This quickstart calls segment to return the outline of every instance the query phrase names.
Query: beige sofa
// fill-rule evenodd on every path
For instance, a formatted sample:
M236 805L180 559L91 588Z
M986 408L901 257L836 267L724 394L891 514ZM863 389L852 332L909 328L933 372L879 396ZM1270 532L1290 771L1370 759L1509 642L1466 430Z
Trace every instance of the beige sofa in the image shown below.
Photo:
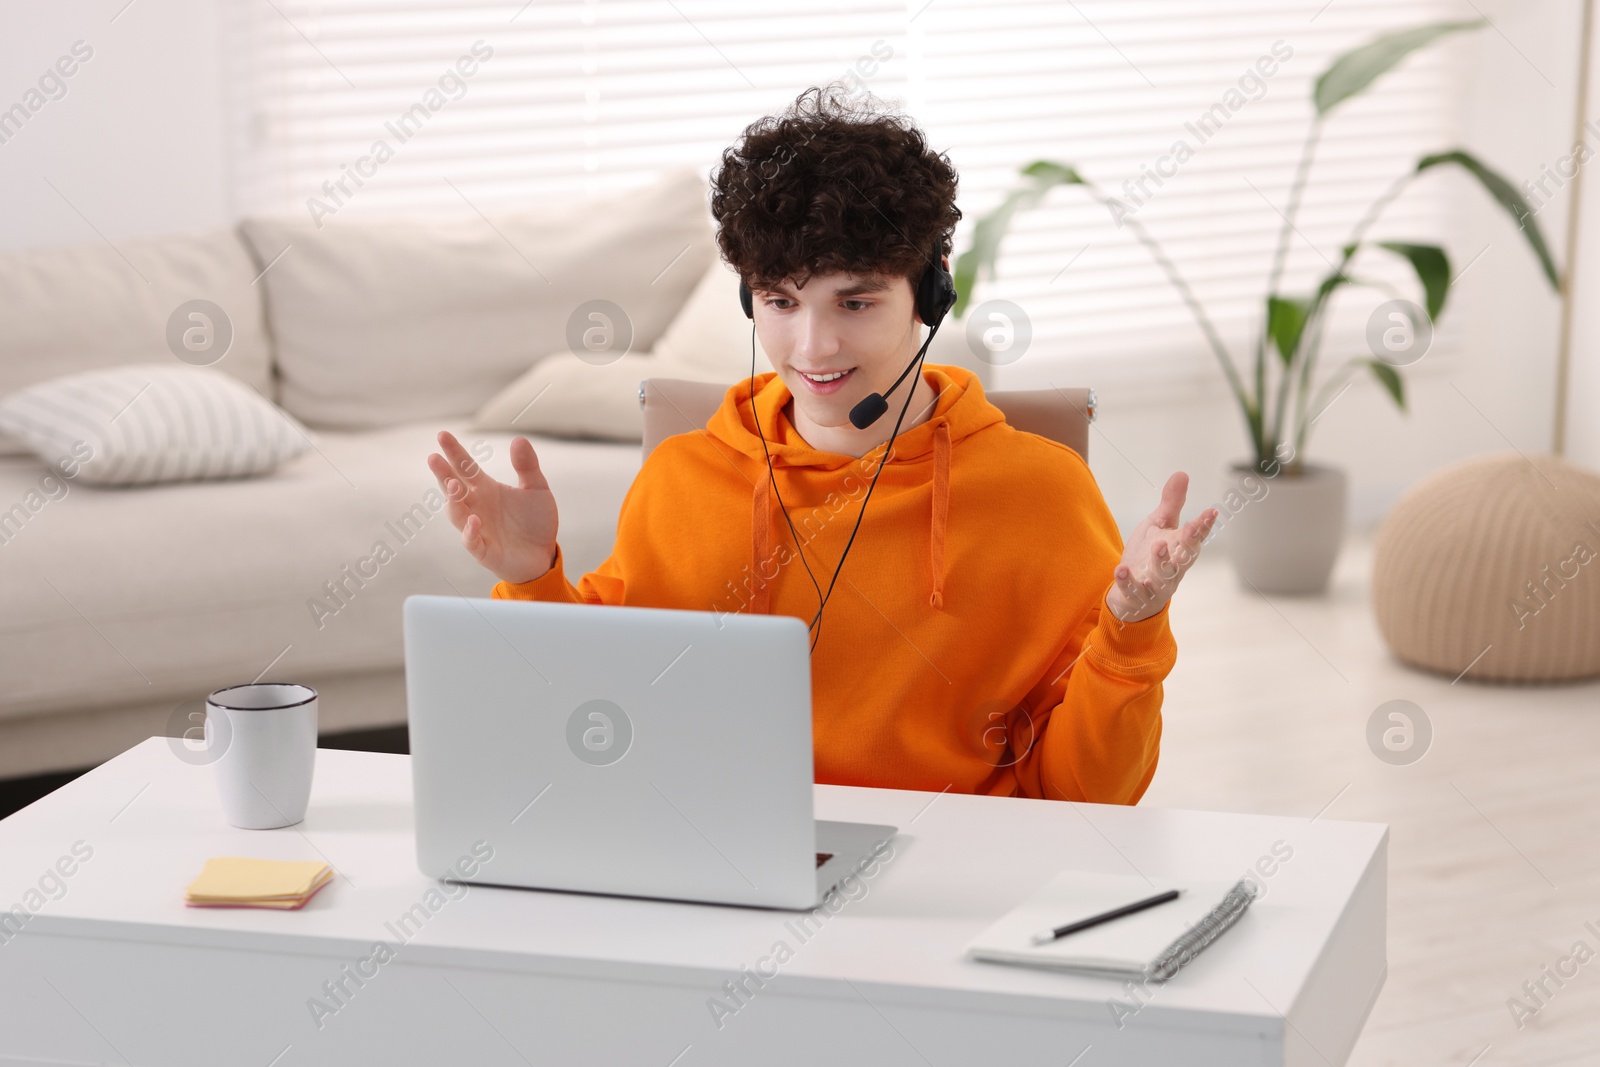
M489 473L512 481L507 449L514 433L474 429L474 414L542 359L566 351L571 310L587 299L607 299L627 310L634 354L648 352L717 259L702 178L684 171L636 194L444 222L369 223L252 219L226 231L0 255L0 396L69 371L176 358L167 340L169 317L188 300L209 299L224 309L232 325L231 347L215 365L251 385L311 428L313 449L262 477L117 489L62 482L14 440L0 445L0 778L93 765L152 735L178 733L209 690L259 678L303 682L319 690L322 732L404 723L401 602L413 592L487 596L494 580L461 547L424 460L442 428L481 450ZM575 574L594 566L610 551L618 507L641 461L638 441L543 437L530 435L559 502L562 547ZM975 366L956 323L930 349L930 360ZM573 406L554 390L540 402L569 433ZM749 328L733 302L728 337ZM626 373L652 371L649 360L630 355ZM750 358L734 346L728 367Z

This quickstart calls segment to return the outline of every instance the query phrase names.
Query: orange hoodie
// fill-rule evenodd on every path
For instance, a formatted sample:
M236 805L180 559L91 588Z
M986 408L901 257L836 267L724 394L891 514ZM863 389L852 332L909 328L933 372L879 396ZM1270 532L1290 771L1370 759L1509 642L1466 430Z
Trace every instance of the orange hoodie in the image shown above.
M1150 783L1158 760L1163 680L1177 659L1167 608L1139 623L1121 624L1104 604L1124 545L1087 464L1071 448L1009 426L969 370L926 364L923 374L939 395L931 417L898 437L821 622L812 668L815 779L821 783L1134 804ZM704 430L666 438L648 457L622 504L613 553L574 587L564 574L559 545L553 569L531 582L495 584L494 598L784 614L810 622L819 602L771 489L751 412L748 382L732 386ZM775 374L757 376L755 401L783 501L823 591L852 529L882 448L861 459L809 447L782 412L791 395Z

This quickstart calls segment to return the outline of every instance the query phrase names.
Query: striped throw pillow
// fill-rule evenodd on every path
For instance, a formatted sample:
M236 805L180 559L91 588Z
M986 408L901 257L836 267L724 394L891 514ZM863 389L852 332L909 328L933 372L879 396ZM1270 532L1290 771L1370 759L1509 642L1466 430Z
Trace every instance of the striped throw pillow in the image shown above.
M48 466L88 484L131 486L195 480L247 477L264 473L312 448L310 434L301 423L237 379L215 368L144 363L66 375L36 383L0 400L0 429L20 439Z

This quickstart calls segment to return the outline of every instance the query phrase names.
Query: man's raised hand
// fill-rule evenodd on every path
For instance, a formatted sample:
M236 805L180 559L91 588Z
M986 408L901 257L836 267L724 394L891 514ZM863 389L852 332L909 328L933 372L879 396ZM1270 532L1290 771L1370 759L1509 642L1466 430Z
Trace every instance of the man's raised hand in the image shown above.
M524 436L515 437L510 444L511 461L518 478L518 486L506 485L489 476L449 431L441 431L436 437L444 454L430 453L426 462L447 498L449 519L461 533L462 544L480 564L504 581L514 584L530 581L546 573L554 563L558 518L556 504L532 445Z
M1179 522L1188 486L1188 474L1180 471L1173 474L1164 486L1160 502L1152 513L1138 523L1127 540L1121 560L1114 569L1113 582L1105 597L1106 604L1114 616L1124 622L1137 622L1157 614L1169 601L1182 577L1194 562L1218 515L1216 508L1210 508L1180 527Z

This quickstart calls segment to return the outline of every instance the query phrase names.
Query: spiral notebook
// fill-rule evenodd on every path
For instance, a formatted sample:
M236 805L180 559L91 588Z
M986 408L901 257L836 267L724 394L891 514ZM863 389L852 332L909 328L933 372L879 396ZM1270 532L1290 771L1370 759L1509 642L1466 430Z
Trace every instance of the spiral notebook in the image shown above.
M1211 881L1176 882L1139 876L1065 870L971 941L965 951L968 959L1116 977L1166 981L1239 919L1256 896L1256 885L1247 878L1235 883ZM1039 945L1032 944L1032 935L1097 915L1174 888L1182 890L1179 898Z

